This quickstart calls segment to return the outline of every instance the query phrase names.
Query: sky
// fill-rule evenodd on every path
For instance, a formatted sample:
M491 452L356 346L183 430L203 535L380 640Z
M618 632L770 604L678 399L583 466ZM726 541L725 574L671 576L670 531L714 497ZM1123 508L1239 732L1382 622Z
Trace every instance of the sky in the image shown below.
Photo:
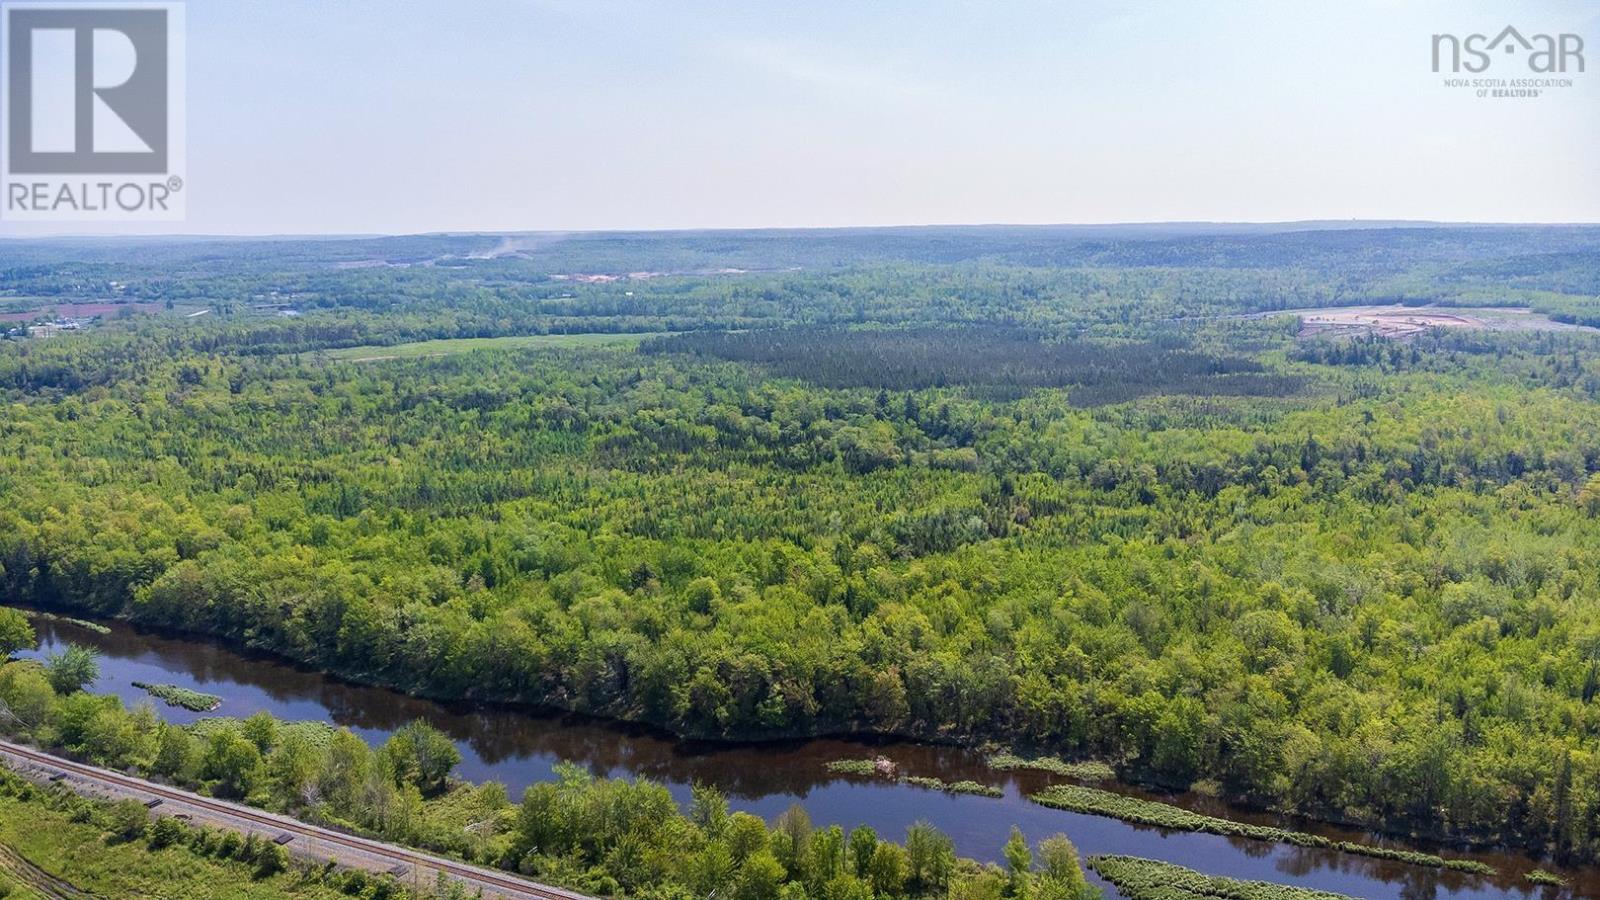
M96 233L404 233L455 230L566 230L973 223L1085 223L1194 220L1419 219L1454 221L1600 222L1600 4L1589 2L1226 0L1155 2L942 2L938 0L779 3L600 0L467 0L436 2L191 0L186 5L186 221L86 227ZM1588 71L1536 100L1482 99L1430 71L1432 34L1496 33L1510 23L1523 32L1574 32L1585 38ZM68 232L63 224L0 223L0 236ZM1527 76L1508 64L1485 75Z

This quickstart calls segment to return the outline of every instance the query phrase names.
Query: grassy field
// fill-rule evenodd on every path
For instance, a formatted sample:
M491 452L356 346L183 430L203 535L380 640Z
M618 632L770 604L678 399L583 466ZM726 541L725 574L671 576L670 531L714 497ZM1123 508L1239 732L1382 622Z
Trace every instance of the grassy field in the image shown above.
M480 338L443 339L384 346L361 346L327 351L327 357L355 362L444 356L484 349L634 347L644 339L659 335L655 333L581 333L511 336Z

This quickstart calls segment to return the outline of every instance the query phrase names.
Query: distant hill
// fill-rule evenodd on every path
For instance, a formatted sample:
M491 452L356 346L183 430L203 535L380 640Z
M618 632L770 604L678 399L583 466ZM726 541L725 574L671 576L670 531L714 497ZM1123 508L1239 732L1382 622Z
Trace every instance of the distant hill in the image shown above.
M980 225L865 228L586 232L454 233L393 236L307 237L181 237L14 239L0 241L0 268L67 263L214 267L220 260L247 272L366 266L465 265L492 259L521 261L525 273L707 273L725 270L833 269L862 265L988 261L1012 265L1062 267L1340 267L1427 263L1459 263L1554 253L1593 253L1600 249L1600 225L1511 225L1352 220L1271 223L1174 222L1089 225Z

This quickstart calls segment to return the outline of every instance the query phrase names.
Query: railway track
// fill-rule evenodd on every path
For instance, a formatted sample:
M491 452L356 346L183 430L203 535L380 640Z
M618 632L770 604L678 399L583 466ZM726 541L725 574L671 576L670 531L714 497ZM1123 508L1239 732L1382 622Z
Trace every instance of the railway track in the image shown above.
M86 781L146 795L176 804L207 811L217 816L246 822L312 842L319 842L349 849L360 855L388 860L420 871L433 870L469 883L486 886L513 898L538 898L542 900L592 900L587 896L555 887L518 879L499 872L307 824L287 817L268 814L240 805L219 801L100 768L78 763L0 740L0 753L24 760L44 768L66 773Z

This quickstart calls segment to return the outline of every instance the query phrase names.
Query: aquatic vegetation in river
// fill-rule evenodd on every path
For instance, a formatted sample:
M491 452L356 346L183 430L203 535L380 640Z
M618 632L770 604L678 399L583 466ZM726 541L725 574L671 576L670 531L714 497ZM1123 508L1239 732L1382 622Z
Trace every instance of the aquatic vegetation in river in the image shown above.
M1000 788L969 780L950 782L934 777L920 776L900 776L896 779L897 769L895 763L883 756L873 759L844 759L827 762L826 767L830 772L867 777L878 777L898 780L899 782L955 794L966 794L996 798L1004 795Z
M1556 874L1541 868L1537 868L1525 874L1526 880L1534 884L1559 887L1566 885L1566 879Z
M1045 806L1163 828L1249 838L1304 847L1322 848L1427 867L1448 869L1477 874L1494 874L1495 870L1489 865L1474 860L1448 859L1432 854L1336 840L1317 835L1268 826L1248 824L1201 814L1170 805L1076 785L1055 785L1029 797L1035 802Z
M899 780L905 783L955 794L966 794L996 798L1004 796L1003 791L999 788L969 780L946 782L935 777L906 776Z
M1207 875L1184 867L1145 858L1115 855L1097 855L1087 859L1087 866L1115 886L1120 894L1132 900L1208 900L1213 897L1231 900L1354 900L1349 895L1260 881L1252 881Z
M214 710L220 706L223 698L217 696L170 684L152 684L134 680L133 685L170 706L178 707L196 712L205 712Z
M987 763L990 769L1000 771L1023 770L1041 771L1065 777L1089 781L1105 781L1115 778L1115 770L1108 764L1098 760L1089 760L1077 762L1068 762L1059 758L1046 756L1026 758L1008 751L988 756Z
M848 774L862 776L893 776L896 768L892 762L882 757L873 759L843 759L831 761L826 764L828 771L840 774Z

